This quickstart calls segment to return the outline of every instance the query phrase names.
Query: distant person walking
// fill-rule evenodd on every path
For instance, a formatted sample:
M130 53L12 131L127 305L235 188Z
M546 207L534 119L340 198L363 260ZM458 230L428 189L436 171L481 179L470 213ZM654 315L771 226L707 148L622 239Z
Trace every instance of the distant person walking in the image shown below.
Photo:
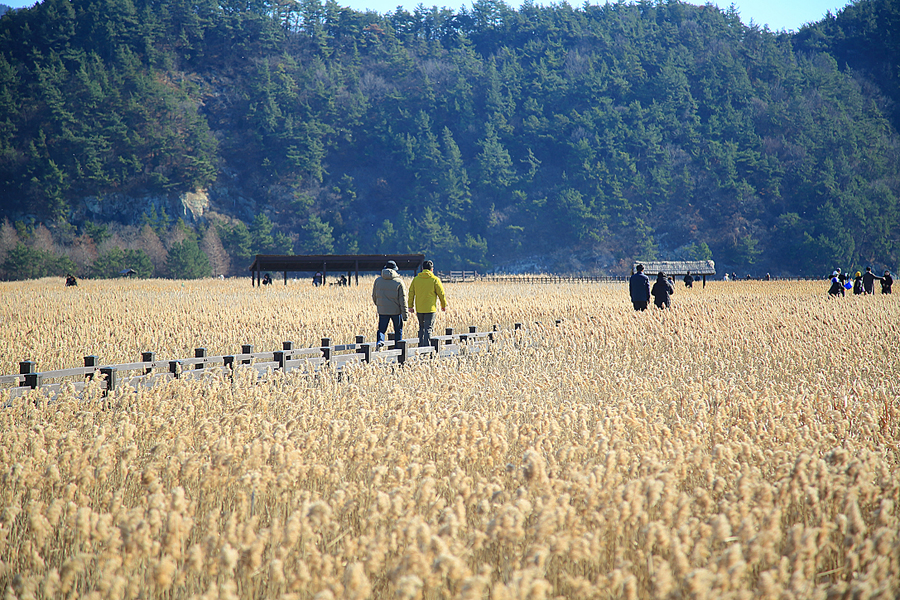
M636 311L643 311L647 309L651 294L651 288L649 279L647 275L643 273L644 267L641 263L635 267L636 271L629 279L629 285L631 300Z
M862 275L860 271L857 271L854 278L853 287L853 295L860 295L864 293Z
M893 279L890 272L886 270L881 280L881 294L892 294L892 289Z
M74 275L70 274L67 274L65 284L66 287L73 287L78 285L77 280Z
M382 348L385 344L385 335L389 323L393 323L393 327L396 341L402 339L403 323L406 319L406 288L398 272L398 267L394 261L388 261L381 272L381 276L376 279L373 286L372 295L373 302L376 306L379 317L377 332L376 349Z
M865 275L864 273L863 278L863 288L865 294L874 294L874 282L877 280L881 280L882 278L874 274L871 267L866 267Z
M837 268L836 271L838 275L839 280L842 286L846 290L852 289L852 283L850 286L846 285L850 279L849 272L844 272L841 268Z
M684 283L686 288L692 288L694 280L693 276L692 276L690 271L687 271L687 273L684 277Z
M671 296L674 292L674 286L670 280L666 278L665 272L660 271L657 276L657 279L652 288L651 293L654 298L654 303L657 308L670 308L671 304Z
M433 263L430 259L423 262L423 270L412 281L410 285L408 303L410 312L416 312L419 327L418 336L418 344L420 348L430 346L432 332L439 299L442 311L446 311L447 305L444 288L441 281L433 272Z
M312 282L315 287L319 287L323 282L323 277L321 272L316 272L313 277Z
M831 280L831 285L828 291L828 294L835 297L844 295L844 287L841 281L839 271L835 270L832 274Z

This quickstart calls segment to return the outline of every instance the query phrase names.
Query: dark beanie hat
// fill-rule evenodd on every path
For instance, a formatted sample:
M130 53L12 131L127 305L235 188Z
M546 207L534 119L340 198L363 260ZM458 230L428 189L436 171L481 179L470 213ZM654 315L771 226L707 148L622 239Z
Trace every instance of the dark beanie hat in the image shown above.
M395 261L391 260L386 263L384 268L387 269L398 270L398 267Z

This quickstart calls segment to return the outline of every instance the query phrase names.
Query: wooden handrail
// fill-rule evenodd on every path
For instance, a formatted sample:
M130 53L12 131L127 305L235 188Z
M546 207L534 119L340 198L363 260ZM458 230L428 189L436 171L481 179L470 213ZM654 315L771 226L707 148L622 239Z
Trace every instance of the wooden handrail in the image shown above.
M459 346L468 342L481 343L494 340L495 334L501 329L495 324L491 331L478 331L471 325L466 332L457 333L451 328L447 328L444 335L431 336L432 346L418 348L418 337L391 341L382 349L376 349L374 342L365 342L363 336L357 336L354 343L331 345L330 338L323 338L323 346L295 349L292 342L284 342L282 351L252 352L253 346L243 344L241 354L207 356L204 348L197 348L193 357L174 359L157 359L154 352L142 352L142 358L153 359L138 362L118 364L101 364L96 356L84 357L87 366L47 371L36 371L36 363L27 360L20 363L21 374L0 376L0 384L13 384L12 390L46 388L58 389L60 382L50 381L70 377L90 379L98 375L105 375L104 389L109 392L128 380L120 380L118 373L141 370L141 375L126 378L141 381L156 377L177 378L188 372L194 375L207 368L225 367L232 370L241 365L264 365L286 370L297 367L307 361L325 365L333 361L338 368L349 362L395 358L401 365L411 358L434 353L437 357L444 349L458 350ZM521 323L516 323L515 330L521 329ZM349 351L353 354L335 354Z

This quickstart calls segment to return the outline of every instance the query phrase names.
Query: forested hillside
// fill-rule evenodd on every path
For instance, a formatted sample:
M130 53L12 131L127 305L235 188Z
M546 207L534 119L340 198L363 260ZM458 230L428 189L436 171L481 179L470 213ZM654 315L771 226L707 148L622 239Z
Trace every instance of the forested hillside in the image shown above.
M751 274L820 275L836 267L896 268L900 251L900 120L898 0L864 0L794 34L743 25L738 12L671 2L510 8L497 0L476 0L471 10L425 9L380 14L343 9L335 0L45 0L34 8L10 11L0 18L0 187L0 277L17 278L70 270L102 278L130 265L145 277L244 273L254 253L425 252L444 269L521 267L620 274L634 259L713 258L722 269Z

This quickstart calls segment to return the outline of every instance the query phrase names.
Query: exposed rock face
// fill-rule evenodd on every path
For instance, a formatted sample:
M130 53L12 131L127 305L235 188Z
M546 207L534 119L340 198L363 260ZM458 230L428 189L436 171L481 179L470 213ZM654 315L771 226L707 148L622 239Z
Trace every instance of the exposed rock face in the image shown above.
M182 194L179 198L182 210L182 217L189 222L194 222L202 218L204 213L209 207L210 203L208 194L204 189L196 192L189 192Z
M83 199L84 219L102 221L116 221L128 224L139 224L143 216L154 207L159 214L163 209L173 219L182 218L186 222L192 224L202 220L204 213L209 210L210 204L209 194L206 190L187 192L174 196L146 196L138 198L119 194L112 194L101 196L90 196Z

